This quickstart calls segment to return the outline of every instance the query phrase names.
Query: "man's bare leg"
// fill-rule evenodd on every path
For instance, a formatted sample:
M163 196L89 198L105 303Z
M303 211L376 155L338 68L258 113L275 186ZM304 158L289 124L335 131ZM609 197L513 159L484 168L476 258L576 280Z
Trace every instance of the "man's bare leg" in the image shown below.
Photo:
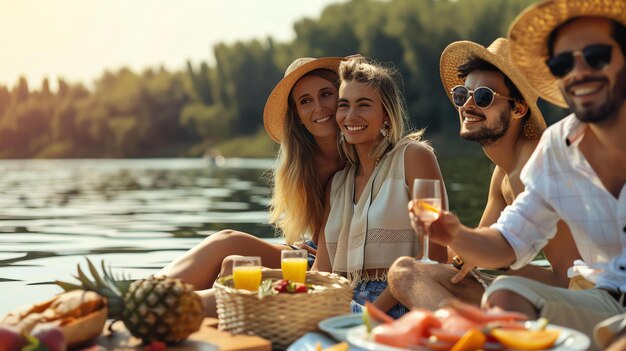
M410 308L424 307L433 310L438 309L442 300L453 297L475 305L480 305L481 298L484 291L484 287L470 275L457 284L453 284L450 280L458 271L452 266L441 264L424 264L411 257L400 257L390 268L388 275L388 282L392 293L401 303Z

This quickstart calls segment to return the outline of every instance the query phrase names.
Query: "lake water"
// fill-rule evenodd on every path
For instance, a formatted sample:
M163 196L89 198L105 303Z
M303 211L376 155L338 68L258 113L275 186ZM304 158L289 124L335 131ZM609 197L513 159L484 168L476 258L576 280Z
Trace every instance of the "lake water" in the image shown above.
M133 278L145 277L155 272L212 233L227 228L237 229L271 240L280 241L267 223L268 184L263 176L274 164L274 159L227 159L223 166L217 167L202 159L128 159L120 160L0 160L0 315L22 305L46 300L62 290L51 283L55 280L72 281L77 264L85 265L85 256L98 263L103 259L117 272L125 272ZM467 224L474 224L482 211L490 169L484 158L440 161L448 189L451 205Z

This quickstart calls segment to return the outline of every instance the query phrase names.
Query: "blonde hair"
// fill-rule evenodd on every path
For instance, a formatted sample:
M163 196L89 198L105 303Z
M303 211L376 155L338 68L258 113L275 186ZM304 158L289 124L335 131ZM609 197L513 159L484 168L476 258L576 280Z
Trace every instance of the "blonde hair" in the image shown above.
M341 82L354 81L368 85L374 88L380 96L383 107L389 118L389 128L387 138L380 133L376 141L368 153L368 157L379 160L388 150L393 148L403 137L406 132L408 120L408 116L407 109L402 94L400 86L400 78L396 70L379 65L368 59L363 57L355 57L340 63L339 74ZM358 163L358 156L355 146L342 141L340 144L340 154L344 159L353 164ZM412 139L419 140L423 133L423 129L410 135Z
M277 157L277 164L273 172L273 189L269 206L269 223L274 225L282 234L288 244L301 242L314 233L321 225L323 214L324 190L325 184L321 184L316 174L314 162L314 155L320 152L313 136L300 121L293 98L289 93L287 114L284 125L283 137ZM339 78L337 73L326 69L319 69L310 72L301 77L316 76L329 81L339 88Z

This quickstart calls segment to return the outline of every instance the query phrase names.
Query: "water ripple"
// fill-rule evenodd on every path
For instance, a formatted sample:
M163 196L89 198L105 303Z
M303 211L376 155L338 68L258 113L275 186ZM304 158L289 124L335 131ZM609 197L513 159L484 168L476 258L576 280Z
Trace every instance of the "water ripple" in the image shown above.
M268 188L261 175L274 165L274 160L227 159L223 167L215 168L201 159L148 159L142 160L12 160L0 161L3 171L0 175L0 299L0 315L21 305L46 300L61 290L51 283L55 280L71 280L78 263L83 264L86 256L96 263L103 259L115 270L123 271L133 278L147 277L218 229L230 228L249 232L269 239L275 234L267 224L267 203Z

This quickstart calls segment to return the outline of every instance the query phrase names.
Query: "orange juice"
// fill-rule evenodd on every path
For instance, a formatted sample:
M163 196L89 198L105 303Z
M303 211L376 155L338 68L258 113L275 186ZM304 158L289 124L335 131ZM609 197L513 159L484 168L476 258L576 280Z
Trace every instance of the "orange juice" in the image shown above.
M281 261L281 267L282 271L283 279L295 282L301 283L305 283L306 277L306 273L308 265L308 262L306 258L283 258Z
M237 289L244 289L252 291L257 291L261 283L262 278L261 267L259 266L240 266L238 267L234 267L233 270L234 287Z

